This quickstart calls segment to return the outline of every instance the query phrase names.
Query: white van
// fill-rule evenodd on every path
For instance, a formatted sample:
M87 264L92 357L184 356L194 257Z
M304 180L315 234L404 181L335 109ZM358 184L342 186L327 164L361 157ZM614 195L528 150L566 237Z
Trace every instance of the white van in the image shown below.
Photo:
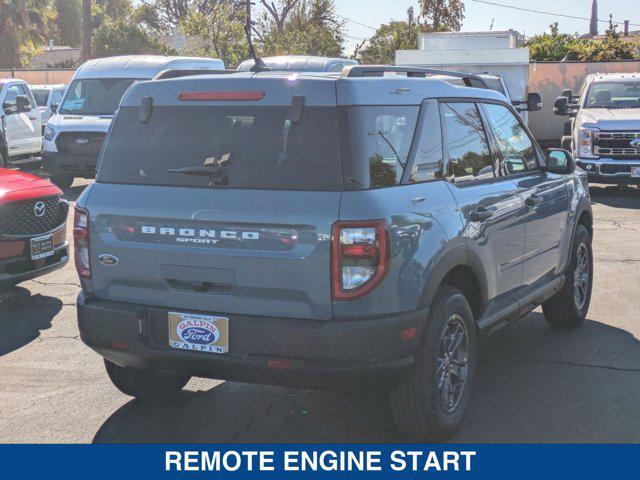
M42 148L41 127L41 117L35 100L27 84L23 80L10 78L12 79L0 79L0 167L6 167L10 163L39 154Z
M67 86L63 84L48 85L30 85L30 89L33 95L41 115L43 130L48 121L55 113L62 99L67 88Z
M91 60L81 65L75 73L64 97L55 114L48 122L44 132L43 153L43 168L54 183L63 188L68 188L76 177L94 179L98 155L112 119L123 95L132 83L153 78L159 73L166 70L221 70L225 68L222 60L205 58L157 56L146 56L122 56Z

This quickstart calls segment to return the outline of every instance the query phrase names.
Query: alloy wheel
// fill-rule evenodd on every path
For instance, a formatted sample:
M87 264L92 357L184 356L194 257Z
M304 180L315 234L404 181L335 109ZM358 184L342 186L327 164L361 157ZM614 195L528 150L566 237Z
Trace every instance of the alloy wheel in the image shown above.
M468 356L469 342L467 330L463 320L458 314L453 314L449 318L444 328L440 341L437 362L436 380L441 408L448 414L454 413L459 404L466 386L468 377Z

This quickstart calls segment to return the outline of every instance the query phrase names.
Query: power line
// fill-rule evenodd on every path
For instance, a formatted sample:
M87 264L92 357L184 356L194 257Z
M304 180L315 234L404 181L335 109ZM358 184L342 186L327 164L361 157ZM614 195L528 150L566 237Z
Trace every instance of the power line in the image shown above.
M378 29L369 25L354 20L348 17L335 13L336 16L341 18L349 22L368 28L374 31L377 31Z
M480 3L495 6L528 12L548 15L567 18L583 20L590 20L590 18L586 17L563 14L546 11L538 10L510 5L495 2L484 0L470 0L476 3ZM604 23L608 24L610 22L607 20L598 20L599 23ZM614 24L619 25L623 24L625 22L613 21ZM640 24L632 23L628 25L636 26L640 26Z

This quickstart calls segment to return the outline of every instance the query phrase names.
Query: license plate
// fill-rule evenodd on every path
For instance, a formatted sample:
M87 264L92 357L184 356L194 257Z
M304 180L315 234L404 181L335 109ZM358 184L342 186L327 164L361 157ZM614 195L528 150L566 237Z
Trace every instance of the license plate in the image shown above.
M223 317L188 313L168 312L169 346L173 348L201 352L219 354L223 354L228 352L228 323L229 321L227 317Z
M631 177L636 178L640 178L640 167L631 167Z
M38 260L54 255L54 244L52 235L42 236L43 237L34 238L30 240L31 252L31 260Z

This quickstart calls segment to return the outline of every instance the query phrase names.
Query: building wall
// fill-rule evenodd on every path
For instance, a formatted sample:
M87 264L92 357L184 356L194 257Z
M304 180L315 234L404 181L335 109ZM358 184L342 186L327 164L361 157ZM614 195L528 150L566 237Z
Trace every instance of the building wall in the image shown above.
M563 90L568 88L577 91L587 74L596 73L613 73L640 72L640 61L620 61L618 62L600 62L596 63L578 62L557 62L531 63L529 69L529 91L540 93L543 103L542 110L529 113L529 127L538 140L544 143L559 142L564 130L564 124L569 117L557 116L553 114L553 107L555 100Z
M18 78L24 80L29 84L33 85L46 84L59 84L61 83L68 84L76 70L74 69L45 69L41 70L27 69L23 70L19 69L15 69L11 70L0 70L0 78Z

